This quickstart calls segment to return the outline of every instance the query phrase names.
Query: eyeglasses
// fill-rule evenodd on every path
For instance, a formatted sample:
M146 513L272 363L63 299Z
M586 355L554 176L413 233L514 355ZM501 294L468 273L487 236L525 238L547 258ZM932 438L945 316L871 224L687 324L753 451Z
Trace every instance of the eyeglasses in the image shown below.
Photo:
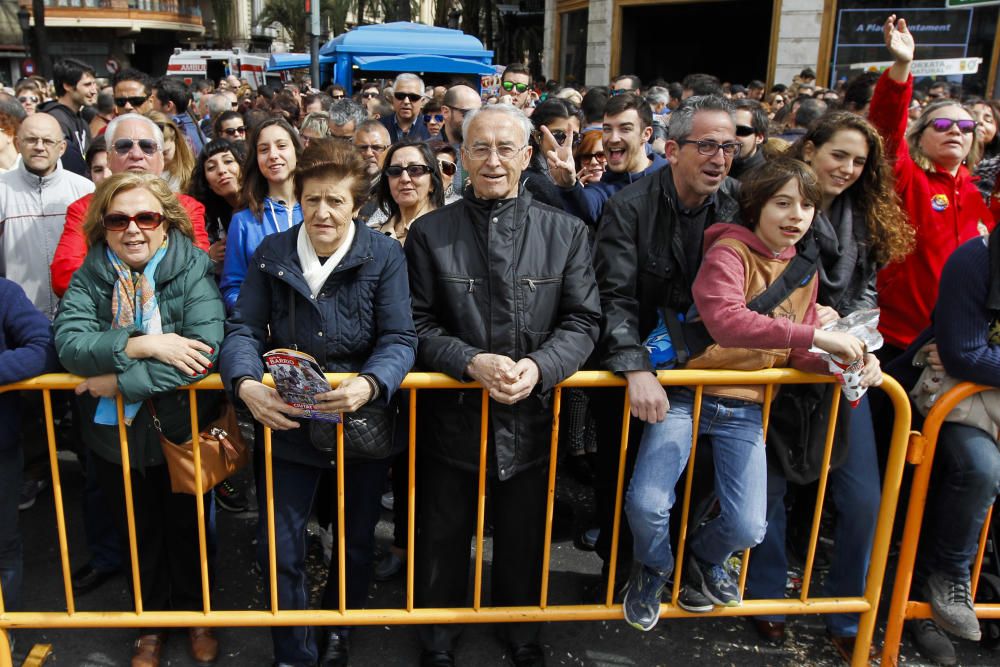
M65 140L59 139L54 139L43 137L27 137L19 138L20 143L29 146L34 146L40 143L48 150L53 148Z
M449 105L443 105L459 114L464 115L472 111L472 109L466 108L462 108Z
M148 96L131 96L127 97L115 97L114 102L117 107L123 108L127 105L137 108L144 104L148 98Z
M949 131L953 125L957 125L959 129L962 133L972 133L975 129L977 125L976 121L968 119L937 118L930 121L927 125L939 133L943 133Z
M512 159L525 149L526 145L517 147L507 144L497 146L476 145L469 147L463 146L462 150L473 160L480 161L488 159L492 153L496 153L499 160L503 161L507 161Z
M616 96L627 93L634 93L634 90L629 89L620 88L622 89L610 89L611 96Z
M524 83L517 83L510 81L503 81L501 85L504 90L508 92L514 90L518 93L522 93L529 89L529 85Z
M226 128L221 131L228 136L233 137L238 135L245 136L246 132L246 126L240 126L233 128Z
M425 123L435 122L440 123L444 123L444 118L443 114L424 114L423 119Z
M113 144L114 151L120 156L124 156L131 152L132 148L137 144L141 151L147 156L151 156L158 152L160 148L154 140L150 139L142 139L134 140L130 138L122 138L116 140Z
M341 94L334 94L336 95L331 95L332 99L337 100L343 99L345 95Z
M756 134L755 130L752 126L744 125L736 125L735 130L735 134L739 137L747 137Z
M164 217L162 213L150 211L141 211L132 216L122 213L109 213L104 215L102 221L103 226L106 230L113 231L122 231L128 229L131 223L135 222L136 226L141 230L151 230L157 228L162 224Z
M37 104L39 102L39 98L34 96L20 96L16 99L22 104L29 103Z
M376 154L380 154L386 150L389 146L378 144L354 144L354 146L359 152L364 153L371 151Z
M715 156L721 149L725 157L734 157L738 155L742 146L737 142L720 143L710 140L690 140L682 139L677 141L678 145L694 144L697 148L698 153L704 156L710 157Z
M377 92L365 92L361 94L361 97L365 99L373 99L379 97L379 93Z
M385 172L388 177L393 178L401 177L404 171L413 179L432 173L433 170L430 166L421 164L412 164L405 166L393 165L385 168Z
M456 163L447 160L443 160L439 159L438 161L440 169L443 174L447 176L452 176L456 173L457 169Z
M591 153L582 153L578 155L578 160L582 163L595 159L600 162L606 161L606 154L602 151Z
M395 92L394 97L396 100L401 102L408 99L411 103L415 103L419 101L423 98L423 95L416 93L411 93Z

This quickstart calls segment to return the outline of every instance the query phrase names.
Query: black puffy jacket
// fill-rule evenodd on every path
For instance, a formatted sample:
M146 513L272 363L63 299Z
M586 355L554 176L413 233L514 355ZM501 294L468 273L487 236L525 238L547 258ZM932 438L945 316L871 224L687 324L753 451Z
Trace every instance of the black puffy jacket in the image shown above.
M602 367L617 373L636 370L653 370L643 342L656 325L658 307L669 307L680 313L686 312L693 302L691 287L699 267L687 258L677 229L678 215L672 179L672 169L668 166L618 192L606 203L595 241L594 260L600 289L603 314L599 352ZM716 221L735 221L739 217L738 182L727 177L710 205L706 226Z
M455 378L468 380L464 371L475 354L486 352L505 355L516 361L529 356L540 368L540 382L531 395L512 407L490 401L488 472L502 480L548 459L551 424L551 388L580 368L593 349L599 330L600 305L584 223L551 207L535 202L527 190L511 200L479 201L469 189L462 200L419 218L411 228L405 247L409 271L414 320L419 339L418 364L423 370L445 373ZM478 390L434 390L421 392L421 440L418 451L466 470L478 470L482 391Z

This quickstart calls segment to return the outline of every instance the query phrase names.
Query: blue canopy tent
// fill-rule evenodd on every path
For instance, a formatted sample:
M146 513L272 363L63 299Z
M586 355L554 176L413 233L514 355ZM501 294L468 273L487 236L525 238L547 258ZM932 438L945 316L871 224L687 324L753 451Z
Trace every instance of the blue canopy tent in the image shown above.
M407 22L397 22L387 24L362 26L337 36L320 49L322 76L325 82L331 79L352 92L353 71L357 69L366 71L394 73L404 72L488 75L494 73L492 65L493 52L485 49L479 39L456 30Z
M302 53L275 53L270 55L267 68L267 72L273 72L304 68L306 69L310 67L310 55ZM321 67L325 64L332 63L333 59L329 57L325 58L321 55L320 60Z

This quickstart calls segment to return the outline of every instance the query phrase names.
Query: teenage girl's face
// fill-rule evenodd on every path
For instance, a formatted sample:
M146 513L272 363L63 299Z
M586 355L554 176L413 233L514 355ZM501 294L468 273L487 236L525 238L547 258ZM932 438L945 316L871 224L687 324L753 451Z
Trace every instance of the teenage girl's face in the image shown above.
M843 129L834 133L828 141L817 147L811 142L807 141L803 150L805 161L811 165L816 174L824 195L824 201L831 201L852 186L863 173L869 153L869 146L865 137L860 131L853 129Z
M753 233L773 252L779 252L792 246L800 240L809 229L815 213L815 207L813 203L805 200L801 194L798 179L790 179L776 192L768 200L760 212L758 224Z
M274 125L264 128L259 134L256 146L257 162L259 170L268 182L274 184L282 184L290 178L294 172L297 162L294 143L287 131L279 126Z
M95 185L99 184L105 179L111 175L110 169L108 167L108 152L99 152L94 155L91 161L89 172L90 178Z
M238 194L240 185L240 165L231 152L226 151L212 156L205 161L204 170L206 181L213 192L226 200Z
M988 104L978 103L973 106L974 119L978 121L976 132L983 142L988 144L996 137L997 131L997 121L994 115L992 107Z

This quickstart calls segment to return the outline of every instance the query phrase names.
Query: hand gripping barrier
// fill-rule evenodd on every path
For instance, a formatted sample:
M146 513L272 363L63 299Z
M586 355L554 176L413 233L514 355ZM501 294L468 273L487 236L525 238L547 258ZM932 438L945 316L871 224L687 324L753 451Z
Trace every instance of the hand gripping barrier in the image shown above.
M406 560L405 607L392 609L346 609L343 465L336 468L340 595L337 610L285 610L278 607L274 530L273 478L270 429L264 429L266 516L268 534L270 609L216 610L211 606L205 527L205 507L198 496L200 570L203 605L202 611L144 611L141 595L128 449L120 395L117 402L134 603L132 611L77 611L72 589L70 562L52 414L51 390L73 389L83 379L67 374L50 374L0 388L42 392L52 478L61 569L66 611L4 611L0 594L0 667L12 664L7 632L8 628L128 628L214 626L257 627L284 625L351 625L554 621L622 619L622 607L613 600L628 431L629 406L626 392L616 494L616 506L606 598L602 604L549 605L549 571L558 440L561 388L624 386L624 379L607 372L583 371L562 382L554 392L543 560L541 593L538 606L492 607L482 605L483 543L485 520L488 392L482 392L474 587L472 607L444 609L414 608L414 558ZM864 595L853 598L812 597L810 592L833 437L832 427L827 438L801 593L797 599L745 600L741 606L719 609L699 616L736 616L774 614L861 613L852 665L867 665L885 570L892 528L905 461L910 421L909 397L892 378L886 377L882 389L888 393L895 411L891 446L883 483L880 509ZM692 617L677 606L685 544L703 385L765 385L764 428L766 432L775 385L832 382L830 377L805 374L788 368L759 371L667 371L658 373L661 384L695 388L694 432L681 507L682 527L676 551L677 566L671 600L662 607L662 619ZM480 385L460 382L442 374L410 373L401 387L410 392L409 410L408 553L414 553L415 496L416 418L419 393L439 389L474 389ZM200 444L198 438L197 391L223 389L218 374L178 390L189 392L197 483L200 487ZM744 552L739 584L742 592L750 552ZM343 461L343 427L338 428L336 455ZM334 386L349 374L329 374L328 378ZM832 405L834 425L839 402L835 394Z
M906 460L915 466L900 549L897 571L889 609L881 665L895 667L898 663L903 626L906 620L931 617L930 605L925 602L914 601L909 598L930 480L940 429L949 413L964 399L977 393L996 388L964 382L957 385L940 397L929 412L923 424L923 432L911 432ZM973 563L971 578L972 600L976 599L992 511L987 514L981 531L977 554ZM1000 619L1000 604L975 604L974 608L978 618Z

